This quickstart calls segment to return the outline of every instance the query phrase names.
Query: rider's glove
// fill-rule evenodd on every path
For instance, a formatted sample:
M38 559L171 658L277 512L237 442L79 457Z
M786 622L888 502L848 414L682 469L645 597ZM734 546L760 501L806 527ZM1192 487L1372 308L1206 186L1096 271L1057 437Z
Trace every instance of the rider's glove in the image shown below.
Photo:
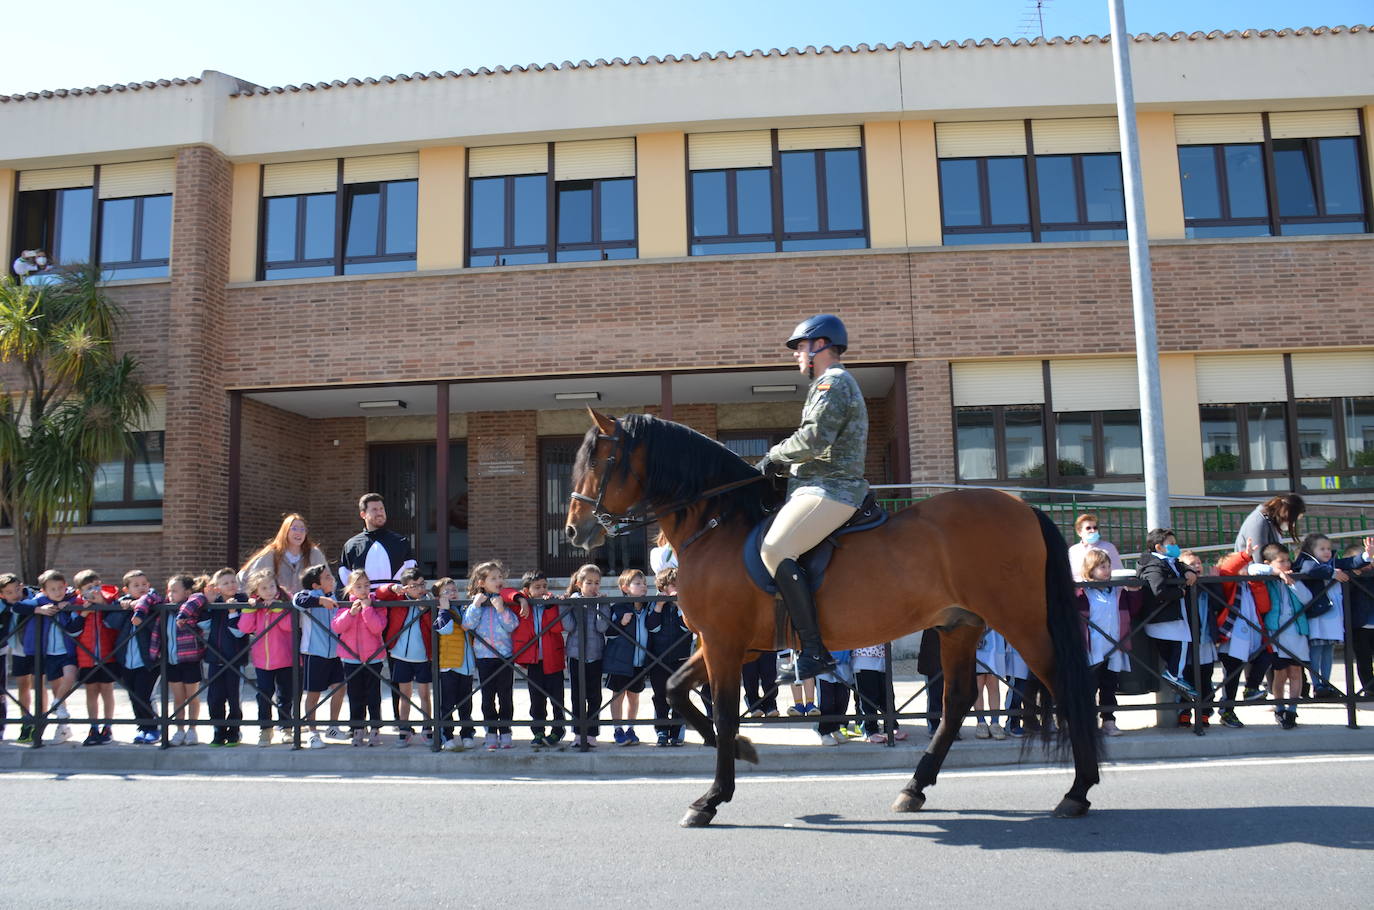
M787 465L765 456L756 465L756 469L766 477L781 477L787 474Z

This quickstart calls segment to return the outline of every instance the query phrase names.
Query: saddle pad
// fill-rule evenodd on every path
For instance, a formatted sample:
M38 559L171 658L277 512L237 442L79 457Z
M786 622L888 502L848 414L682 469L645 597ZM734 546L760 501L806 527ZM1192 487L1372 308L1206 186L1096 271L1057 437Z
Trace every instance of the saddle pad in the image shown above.
M808 578L811 590L816 591L822 584L825 572L832 557L839 538L849 534L881 527L888 519L888 513L878 505L870 493L852 517L815 547L800 556L798 561ZM751 531L743 544L743 559L747 574L758 588L768 594L777 594L777 588L761 560L760 548L765 535L776 517L775 512L766 516Z

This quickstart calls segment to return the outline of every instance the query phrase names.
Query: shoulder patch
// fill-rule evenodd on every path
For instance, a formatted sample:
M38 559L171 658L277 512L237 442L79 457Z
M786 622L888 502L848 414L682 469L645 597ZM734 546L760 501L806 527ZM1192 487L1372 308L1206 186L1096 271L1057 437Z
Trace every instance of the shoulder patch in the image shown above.
M817 390L822 392L827 391L831 388L832 383L830 380L826 380L817 385Z

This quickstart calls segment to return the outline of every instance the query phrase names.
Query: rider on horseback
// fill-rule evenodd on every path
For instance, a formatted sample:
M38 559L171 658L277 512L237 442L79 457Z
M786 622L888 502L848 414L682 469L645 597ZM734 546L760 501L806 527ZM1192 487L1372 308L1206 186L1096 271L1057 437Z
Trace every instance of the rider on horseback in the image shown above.
M795 663L793 680L779 679L782 683L813 677L834 668L835 662L820 637L817 613L808 578L797 560L847 521L861 505L869 488L863 475L868 433L868 414L858 381L839 362L847 346L847 332L841 320L833 315L816 315L798 325L787 342L801 371L812 379L799 428L787 439L773 446L757 466L767 476L789 475L788 497L763 541L760 554L781 595L802 646Z

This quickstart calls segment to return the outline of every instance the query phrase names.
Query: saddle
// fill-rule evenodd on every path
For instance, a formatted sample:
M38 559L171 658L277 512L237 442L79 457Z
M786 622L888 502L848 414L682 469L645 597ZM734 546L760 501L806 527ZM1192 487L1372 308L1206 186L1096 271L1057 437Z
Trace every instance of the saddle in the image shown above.
M829 535L819 544L799 557L798 562L807 575L811 589L814 593L822 584L825 572L841 537L850 534L880 527L888 520L889 514L877 505L871 491L851 518ZM743 546L743 560L749 578L764 593L777 595L777 589L761 558L760 549L763 539L777 516L776 511L763 518L747 536Z

